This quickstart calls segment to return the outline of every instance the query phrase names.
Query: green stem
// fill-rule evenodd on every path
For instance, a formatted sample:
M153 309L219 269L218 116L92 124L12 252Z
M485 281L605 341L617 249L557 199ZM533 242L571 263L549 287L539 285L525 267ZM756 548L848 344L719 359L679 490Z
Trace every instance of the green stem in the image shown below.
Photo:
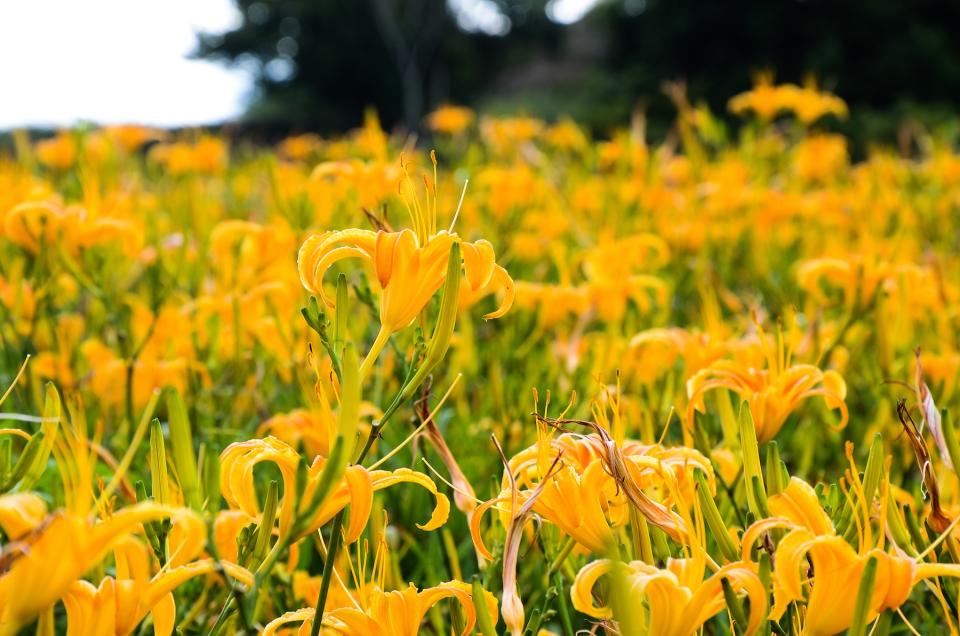
M310 633L311 636L318 636L323 618L325 606L334 569L334 564L339 550L344 513L343 509L334 517L327 558L324 564L323 575L321 586Z
M379 355L388 342L392 332L385 326L381 326L373 344L367 355L364 359L360 367L360 377L362 381L368 374Z

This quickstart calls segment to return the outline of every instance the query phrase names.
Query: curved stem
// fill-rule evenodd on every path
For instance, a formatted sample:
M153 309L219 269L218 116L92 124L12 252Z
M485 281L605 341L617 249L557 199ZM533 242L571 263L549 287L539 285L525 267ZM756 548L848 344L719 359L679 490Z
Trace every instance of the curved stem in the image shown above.
M391 332L385 325L381 327L371 348L361 364L359 372L361 381L367 376L371 368L389 340Z

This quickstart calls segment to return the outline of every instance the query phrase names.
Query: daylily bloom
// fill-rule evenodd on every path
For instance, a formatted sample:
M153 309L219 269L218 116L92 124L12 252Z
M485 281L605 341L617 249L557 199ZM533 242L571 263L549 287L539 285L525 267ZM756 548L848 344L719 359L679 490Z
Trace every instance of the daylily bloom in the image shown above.
M47 166L60 170L66 170L73 166L76 161L78 153L77 143L74 134L68 131L62 131L53 137L36 142L35 150L38 159Z
M664 569L639 561L625 563L602 559L584 566L577 575L570 592L574 607L579 611L598 619L614 619L619 621L621 630L641 630L645 633L672 636L689 636L699 630L703 623L726 607L722 580L727 579L735 593L745 592L750 602L750 613L747 625L741 627L745 634L755 634L767 612L767 590L759 578L756 565L746 560L726 564L705 580L708 558L704 543L706 539L704 520L697 500L677 507L687 532L683 546L684 559L669 558ZM624 587L619 597L628 600L629 606L596 606L593 599L593 589L598 579L607 574L615 575L611 585ZM608 597L612 599L618 596L615 589ZM668 481L668 486L675 489L677 484Z
M414 225L414 230L406 229L398 231L353 229L312 235L301 245L297 263L301 282L307 290L318 295L326 305L334 305L324 292L323 279L328 269L338 261L349 258L361 258L373 269L380 289L380 329L361 367L361 376L365 375L393 333L411 324L447 279L452 247L458 243L462 260L464 278L460 287L460 305L464 306L496 291L503 291L504 299L496 310L485 315L488 320L505 315L512 304L514 295L513 281L505 269L496 263L494 249L488 241L480 240L472 243L464 241L452 230L437 230L436 157L431 153L434 166L434 177L432 182L425 178L427 196L425 204L420 202L405 165L401 164L405 176L400 182L400 192Z
M744 532L742 543L744 561L748 559L754 543L762 535L773 528L789 528L788 534L781 539L774 554L774 605L769 616L778 621L792 601L806 601L802 633L806 636L826 636L846 630L852 623L859 584L869 558L877 559L877 570L866 619L871 622L881 611L897 608L907 600L914 585L923 580L939 576L960 577L960 565L954 564L918 562L898 551L887 552L882 549L883 534L879 532L875 543L872 532L867 503L862 496L862 486L851 458L852 471L848 471L860 544L857 550L836 533L832 521L820 505L815 490L795 476L784 491L767 499L773 517L758 521ZM813 566L808 573L807 558Z
M260 507L255 490L254 469L259 462L273 462L280 471L283 481L283 495L280 501L278 515L278 528L282 536L287 536L292 529L298 507L296 488L296 473L300 458L294 449L276 438L268 437L231 444L221 453L221 492L231 508L242 511L251 518L260 518ZM346 528L346 543L355 542L364 529L372 509L373 492L404 482L419 484L435 497L436 504L429 520L418 527L427 531L436 529L446 522L450 506L447 497L439 492L434 482L424 474L403 467L394 471L368 469L352 464L313 514L312 518L304 522L301 533L306 534L325 525L337 512L351 505L350 521ZM326 458L318 455L309 467L306 486L299 501L300 507L306 507L315 492Z
M301 445L306 456L311 459L317 456L328 457L337 431L337 417L328 400L324 390L317 390L319 402L315 409L295 409L286 413L279 413L266 420L256 430L256 437L270 436L275 437L296 449ZM372 416L379 417L381 411L367 401L360 404L360 417Z
M555 439L532 446L515 455L508 464L518 490L517 501L523 504L536 490L538 494L531 511L555 525L565 534L575 539L584 550L599 554L608 549L615 537L615 529L629 521L629 506L640 504L642 513L663 530L679 538L686 532L683 522L671 509L678 495L692 501L690 471L703 471L712 487L715 479L710 462L694 449L682 448L671 449L626 440L620 449L609 439L594 435L563 434ZM479 505L470 523L474 543L480 555L491 560L492 555L483 542L480 529L484 514L492 508L513 501L509 477L504 475L501 495ZM540 480L559 456L563 465L550 472L545 484ZM678 486L671 490L663 485L666 479L674 480ZM647 495L646 491L659 492L657 501Z
M735 591L746 591L751 603L749 621L743 633L750 635L757 632L766 610L766 591L757 574L755 565L743 562L727 564L704 581L704 569L688 559L671 559L663 570L638 560L623 565L604 559L590 563L580 570L571 589L571 595L574 607L585 615L600 619L616 618L611 607L595 605L592 594L596 581L619 565L625 568L626 592L647 629L645 633L669 636L689 636L697 632L701 625L726 607L721 581L726 577Z
M801 402L811 397L822 397L829 408L839 410L842 416L836 428L843 428L849 419L845 401L846 385L842 377L834 370L824 371L811 364L791 365L791 356L780 335L775 347L761 335L767 359L766 369L759 369L727 360L719 360L695 374L687 383L688 405L687 424L692 430L696 410L705 413L704 394L712 390L722 388L730 390L749 403L759 442L763 443L774 438L788 417Z
M141 542L128 538L120 543L115 550L117 577L106 576L97 587L85 580L76 581L63 598L67 614L68 636L124 636L133 632L148 613L152 614L155 636L168 636L172 634L176 618L176 609L172 592L177 587L191 578L214 573L221 569L230 576L248 586L253 584L253 575L243 568L228 562L218 564L210 558L163 570L151 577L149 554Z
M434 131L447 134L454 135L466 129L475 120L475 113L470 109L465 107L449 105L445 105L438 108L427 116L427 125Z
M0 634L13 634L21 626L54 603L73 586L78 579L106 556L112 547L125 537L139 531L142 523L170 518L191 528L191 534L199 538L199 546L194 542L181 548L184 554L202 546L205 531L202 519L190 510L150 503L143 503L120 510L107 519L98 522L69 512L54 514L21 539L22 553L14 558L12 565L0 577Z
M487 319L497 318L505 314L512 304L513 283L505 269L495 263L494 251L489 242L482 240L472 243L462 242L457 234L442 230L423 238L409 229L393 232L354 229L313 235L302 245L298 258L301 280L308 291L316 294L332 307L332 303L323 290L322 277L334 263L345 258L362 258L374 267L380 288L380 320L384 337L409 325L444 283L450 249L454 242L461 242L467 293L476 294L496 289L505 291L505 297L498 309L485 315Z
M7 547L5 568L0 573L0 635L14 634L25 624L51 606L69 590L79 578L104 559L111 550L132 534L140 532L143 522L171 519L178 541L171 541L169 561L176 566L198 555L205 543L206 531L203 520L191 510L148 502L121 509L101 520L91 513L93 506L92 492L94 459L84 430L62 425L57 422L47 422L44 431L54 444L53 451L64 487L65 509L40 518L45 508L31 495L10 495L0 498L0 522L6 535L18 538Z
M376 588L370 590L364 607L341 607L324 613L321 633L340 634L347 636L416 636L420 631L420 625L430 608L446 598L455 598L460 602L463 613L464 625L461 636L471 633L476 623L476 608L470 585L459 581L450 581L418 591L412 584L403 590L386 591ZM285 623L302 622L299 634L309 634L315 612L311 607L287 613L268 624L262 636L273 636ZM497 602L490 593L484 592L485 609L494 621L497 615Z

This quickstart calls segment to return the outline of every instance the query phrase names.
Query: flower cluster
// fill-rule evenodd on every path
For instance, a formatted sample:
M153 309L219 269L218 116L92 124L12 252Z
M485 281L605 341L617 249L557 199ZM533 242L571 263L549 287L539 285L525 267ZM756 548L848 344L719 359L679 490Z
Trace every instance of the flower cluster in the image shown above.
M570 120L485 116L459 106L443 106L424 121L434 152L383 129L372 111L361 128L339 137L293 136L268 149L225 134L159 131L135 126L67 131L34 142L18 132L0 164L0 634L276 634L410 636L417 634L715 634L954 633L958 628L956 581L960 573L960 444L952 419L960 376L960 158L949 136L915 131L909 157L877 147L860 157L831 126L847 105L810 83L777 85L766 75L728 106L745 120L735 128L670 84L678 122L666 141L651 142L641 116L600 139Z

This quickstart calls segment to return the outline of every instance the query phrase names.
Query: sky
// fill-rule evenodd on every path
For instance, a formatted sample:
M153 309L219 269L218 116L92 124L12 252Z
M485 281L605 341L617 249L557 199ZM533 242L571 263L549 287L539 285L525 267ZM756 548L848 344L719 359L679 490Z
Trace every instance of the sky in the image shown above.
M188 59L199 31L222 32L237 26L241 16L230 0L10 0L0 2L0 130L23 126L64 127L85 121L100 124L139 123L160 126L183 126L218 123L241 115L253 89L250 71L226 68L213 62ZM450 6L459 12L461 26L495 32L507 28L489 0L450 0ZM551 18L561 23L575 22L599 0L552 0L547 7Z
M0 3L0 129L21 126L67 126L82 120L98 123L141 123L163 126L187 125L218 122L241 114L253 83L247 71L229 70L214 63L185 59L195 45L196 31L224 31L238 24L240 16L230 0L14 0Z

